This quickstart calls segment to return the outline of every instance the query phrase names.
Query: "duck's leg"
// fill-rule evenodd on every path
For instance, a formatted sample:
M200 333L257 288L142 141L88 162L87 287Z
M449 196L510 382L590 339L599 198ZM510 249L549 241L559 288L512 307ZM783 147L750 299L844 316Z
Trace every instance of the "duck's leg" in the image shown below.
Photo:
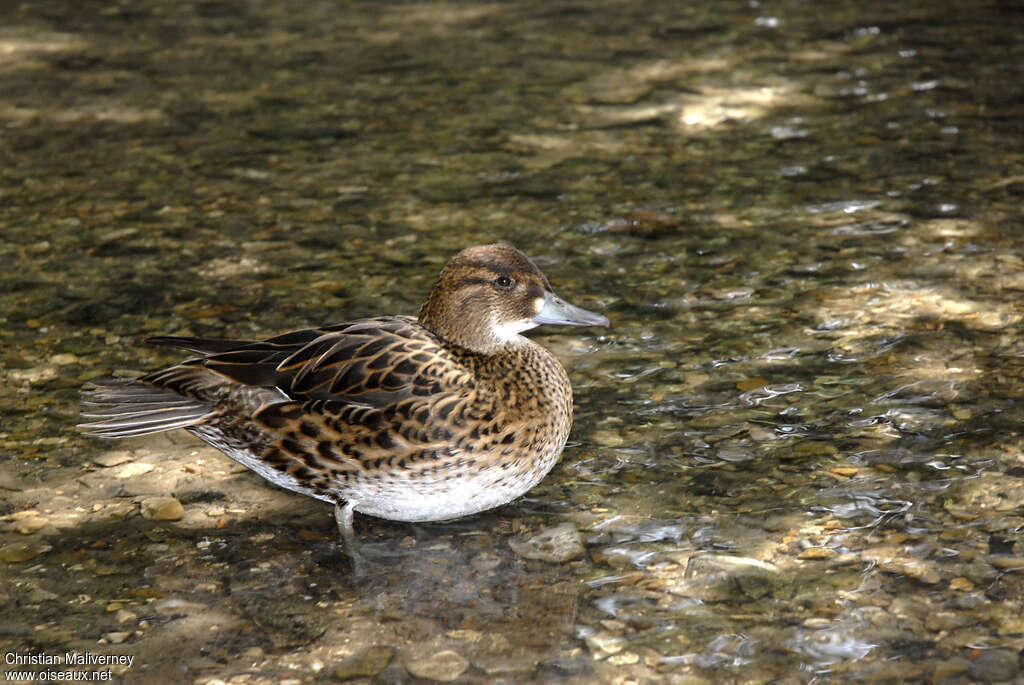
M353 528L353 522L355 505L355 501L335 502L334 516L347 553L352 564L354 575L359 576L364 575L364 564L365 560L359 551Z
M353 547L355 544L355 537L353 527L353 523L355 502L336 502L334 512L335 519L340 533L347 547Z

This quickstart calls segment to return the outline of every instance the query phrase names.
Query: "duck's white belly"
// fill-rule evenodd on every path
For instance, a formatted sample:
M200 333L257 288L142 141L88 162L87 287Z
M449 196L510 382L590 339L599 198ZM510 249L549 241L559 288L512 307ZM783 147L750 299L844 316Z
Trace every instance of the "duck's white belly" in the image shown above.
M327 492L313 488L288 473L274 469L245 446L232 441L214 426L202 425L188 428L191 432L272 483L288 490L331 503L342 501L352 504L356 512L385 519L408 522L443 521L477 513L503 505L526 493L544 478L557 461L564 443L551 446L525 470L491 467L474 474L448 474L434 478L425 478L423 474L390 474L385 477L356 476L353 480L337 483Z
M383 481L369 481L349 483L341 490L342 498L354 504L354 511L390 520L413 522L440 521L478 513L503 505L524 494L540 482L555 463L552 459L550 464L514 478L509 472L493 469L493 473L451 478L443 481L426 482L420 476L415 480L403 479L399 476Z

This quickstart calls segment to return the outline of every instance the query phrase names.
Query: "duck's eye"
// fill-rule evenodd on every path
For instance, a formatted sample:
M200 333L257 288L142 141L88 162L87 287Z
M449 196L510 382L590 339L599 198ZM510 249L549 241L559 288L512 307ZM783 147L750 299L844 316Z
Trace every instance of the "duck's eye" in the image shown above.
M500 276L493 282L498 289L507 291L512 289L515 285L515 281L507 276Z

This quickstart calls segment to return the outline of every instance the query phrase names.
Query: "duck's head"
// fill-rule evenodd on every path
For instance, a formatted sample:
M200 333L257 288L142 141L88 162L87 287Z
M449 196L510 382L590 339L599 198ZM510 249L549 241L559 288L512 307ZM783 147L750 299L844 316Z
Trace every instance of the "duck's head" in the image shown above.
M498 243L464 249L449 261L442 271L419 315L419 322L446 341L481 354L492 354L505 344L519 339L519 333L541 324L557 324L581 326L609 326L609 320L603 316L566 303L554 294L545 276L525 254L508 244Z

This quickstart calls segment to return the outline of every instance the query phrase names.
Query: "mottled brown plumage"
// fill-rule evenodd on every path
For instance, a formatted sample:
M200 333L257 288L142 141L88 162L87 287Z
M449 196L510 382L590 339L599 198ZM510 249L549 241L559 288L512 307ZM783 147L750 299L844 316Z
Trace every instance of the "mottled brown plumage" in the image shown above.
M101 408L84 413L95 421L82 426L93 435L115 439L183 427L266 478L290 490L335 503L339 527L350 536L352 511L403 521L443 520L482 511L508 502L537 484L558 460L571 426L572 395L568 377L550 352L518 334L538 324L607 325L607 318L569 305L554 296L545 277L527 257L510 245L498 244L463 249L442 271L418 317L388 316L293 332L262 341L157 337L149 342L183 347L199 356L131 381L103 381L91 392L90 403Z

